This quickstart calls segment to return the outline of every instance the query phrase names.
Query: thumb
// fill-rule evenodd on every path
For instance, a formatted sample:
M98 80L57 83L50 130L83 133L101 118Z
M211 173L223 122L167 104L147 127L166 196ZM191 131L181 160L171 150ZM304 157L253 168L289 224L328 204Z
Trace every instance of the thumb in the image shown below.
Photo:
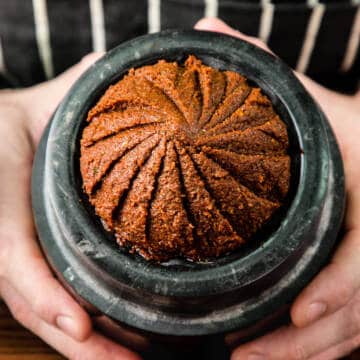
M269 48L263 41L258 38L246 35L232 28L220 19L216 18L207 17L200 20L196 23L194 27L196 30L217 32L225 34L242 39L268 52L273 53Z
M317 102L327 116L331 125L334 129L341 148L343 150L343 145L341 139L345 138L348 134L345 133L349 126L344 127L344 123L349 123L349 118L354 117L350 110L344 114L344 109L351 109L356 107L356 111L360 111L360 92L355 96L351 96L338 93L328 89L317 83L305 75L294 71L294 73L307 90ZM223 33L246 41L276 56L263 41L255 37L248 36L232 28L218 18L204 18L196 22L195 29Z
M37 144L45 127L51 116L62 99L73 84L91 65L103 55L103 53L90 53L84 57L81 61L73 66L63 73L51 80L40 84L17 92L16 99L14 99L22 108L27 117L28 129L34 143Z

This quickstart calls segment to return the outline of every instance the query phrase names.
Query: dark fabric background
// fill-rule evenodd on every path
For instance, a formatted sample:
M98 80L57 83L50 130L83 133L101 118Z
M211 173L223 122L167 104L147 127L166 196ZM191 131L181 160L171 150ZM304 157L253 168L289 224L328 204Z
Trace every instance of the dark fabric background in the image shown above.
M349 0L326 0L326 9L312 56L310 60L307 72L314 79L332 88L347 92L356 92L360 75L360 60L359 49L353 68L347 73L341 73L340 68L357 7L352 6ZM28 86L46 79L37 48L32 6L32 0L0 0L0 32L8 80L0 79L0 86ZM78 61L92 49L90 9L88 0L46 0L50 31L50 38L55 74L59 74ZM272 31L269 40L269 47L291 66L295 66L300 52L311 12L305 1L274 0L275 8ZM148 5L146 0L103 0L107 50L132 37L147 33L148 29L147 20ZM260 0L219 0L218 16L234 27L247 34L256 36L258 32L262 9ZM161 0L161 29L175 28L189 29L204 15L205 7L203 0Z

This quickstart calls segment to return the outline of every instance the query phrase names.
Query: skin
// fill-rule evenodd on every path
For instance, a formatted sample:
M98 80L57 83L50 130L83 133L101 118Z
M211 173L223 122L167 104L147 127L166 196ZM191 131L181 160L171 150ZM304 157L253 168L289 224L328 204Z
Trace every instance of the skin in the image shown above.
M139 359L139 356L105 338L93 330L90 318L54 277L47 265L38 246L32 218L30 199L30 180L33 155L44 128L56 106L79 75L101 55L91 54L65 73L55 79L28 89L9 91L0 91L0 171L1 177L0 200L0 294L17 320L69 359L121 359L128 360ZM338 94L322 87L301 74L297 74L300 80L318 102L327 115L338 139L345 165L348 206L345 223L345 234L341 244L330 263L297 298L291 309L292 324L238 348L232 353L232 360L247 359L329 360L341 357L360 345L360 260L360 178L358 141L360 134L360 124L356 116L360 111L360 93L352 97ZM242 35L217 19L204 19L196 25L196 29L222 32L244 39L270 51L260 40ZM316 308L324 311L315 315Z
M62 287L52 274L45 261L38 245L32 217L30 201L30 180L33 155L47 121L59 102L71 85L88 66L101 55L93 54L87 56L78 64L57 78L46 83L23 90L9 91L0 91L0 171L1 177L0 200L0 295L9 307L15 319L69 359L111 359L132 360L139 359L139 356L95 332L92 328L90 317Z
M347 96L328 90L301 74L296 73L299 79L310 93L318 102L327 116L334 131L339 144L344 162L346 182L347 202L347 209L344 226L344 236L339 247L330 262L299 295L291 307L291 324L237 348L232 354L231 360L259 360L272 359L303 360L307 359L316 360L325 360L338 359L360 346L360 185L359 181L360 175L360 153L359 148L360 124L359 120L360 106L360 92L353 96ZM248 41L270 52L267 46L258 39L246 36L236 31L217 19L202 19L195 27L199 30L215 31L228 34Z

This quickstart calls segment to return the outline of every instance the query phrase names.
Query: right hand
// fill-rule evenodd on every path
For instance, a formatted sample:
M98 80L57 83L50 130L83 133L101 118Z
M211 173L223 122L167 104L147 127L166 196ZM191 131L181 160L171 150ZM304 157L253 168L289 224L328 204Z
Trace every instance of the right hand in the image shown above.
M292 324L280 328L248 343L240 345L232 354L231 360L248 359L288 360L295 359L304 359L321 360L338 359L359 347L360 343L360 238L360 169L358 165L360 161L360 146L359 142L360 130L359 116L360 110L360 92L353 96L348 96L334 92L321 86L303 74L294 73L299 79L309 92L320 105L327 116L338 141L344 162L347 198L347 209L345 218L343 238L331 260L299 295L291 307L291 316ZM271 52L264 43L259 40L242 34L228 26L218 19L204 19L196 24L196 29L221 32L243 39L260 47L267 51Z
M27 89L0 91L0 172L1 176L0 191L0 295L8 306L15 319L69 359L93 360L111 359L132 360L139 359L139 356L99 334L93 330L90 318L83 308L74 300L53 275L46 262L39 247L33 222L30 198L30 184L33 156L42 133L53 111L72 84L86 68L98 58L99 54L92 54L60 76L50 81Z

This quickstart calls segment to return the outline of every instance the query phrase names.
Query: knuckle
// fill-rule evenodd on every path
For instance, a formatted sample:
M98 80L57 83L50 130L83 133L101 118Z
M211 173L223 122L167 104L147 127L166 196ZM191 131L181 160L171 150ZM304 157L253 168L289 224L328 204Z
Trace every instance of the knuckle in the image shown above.
M32 306L33 313L34 312L43 319L47 321L50 321L51 319L51 314L50 307L48 303L49 302L44 301L41 296L37 296L36 299L35 297L31 306Z
M31 327L31 315L26 307L15 303L16 304L10 304L9 307L11 313L15 320L27 328Z
M265 42L260 39L256 37L251 37L253 43L257 46L265 50L270 51L270 50Z
M86 55L81 59L80 64L85 67L87 68L88 67L92 64L100 57L101 53L97 52L93 52Z
M91 360L95 360L103 357L103 354L101 354L93 352L91 353L89 352L86 354L85 355L83 351L81 352L75 352L73 353L68 355L69 359L72 360L85 360L83 359Z
M353 334L359 331L360 329L360 303L359 299L357 299L351 303L349 316L349 320L351 325L352 331Z
M70 354L69 357L70 360L81 360L85 358L83 358L84 354L74 353L72 354Z
M255 44L260 47L265 48L267 47L265 43L261 40L257 38L255 38L254 41Z
M309 358L309 356L305 347L301 344L295 341L291 348L290 353L289 360L305 360Z
M336 293L338 298L341 299L346 302L349 298L351 298L354 292L355 291L354 286L348 277L342 275L341 280L342 281L337 281L336 284Z
M94 53L92 53L94 52L90 53L82 57L81 62L82 63L86 64L87 63L92 59Z
M355 349L359 348L360 344L360 334L359 334L353 338L349 341L348 348L347 350L350 352L354 350Z
M10 264L9 259L11 259L11 246L8 245L11 243L5 236L3 236L0 231L0 279L4 279L8 273L9 267Z
M349 284L345 279L344 281L340 281L336 289L336 293L333 294L333 299L329 299L330 307L332 307L334 311L335 310L346 304L352 297L354 293L354 290L351 284ZM333 304L330 302L334 302Z
M332 262L326 269L329 278L335 280L336 284L336 296L338 300L342 303L346 302L353 296L355 289L354 285L350 277L345 274L344 270L342 265L336 262Z

